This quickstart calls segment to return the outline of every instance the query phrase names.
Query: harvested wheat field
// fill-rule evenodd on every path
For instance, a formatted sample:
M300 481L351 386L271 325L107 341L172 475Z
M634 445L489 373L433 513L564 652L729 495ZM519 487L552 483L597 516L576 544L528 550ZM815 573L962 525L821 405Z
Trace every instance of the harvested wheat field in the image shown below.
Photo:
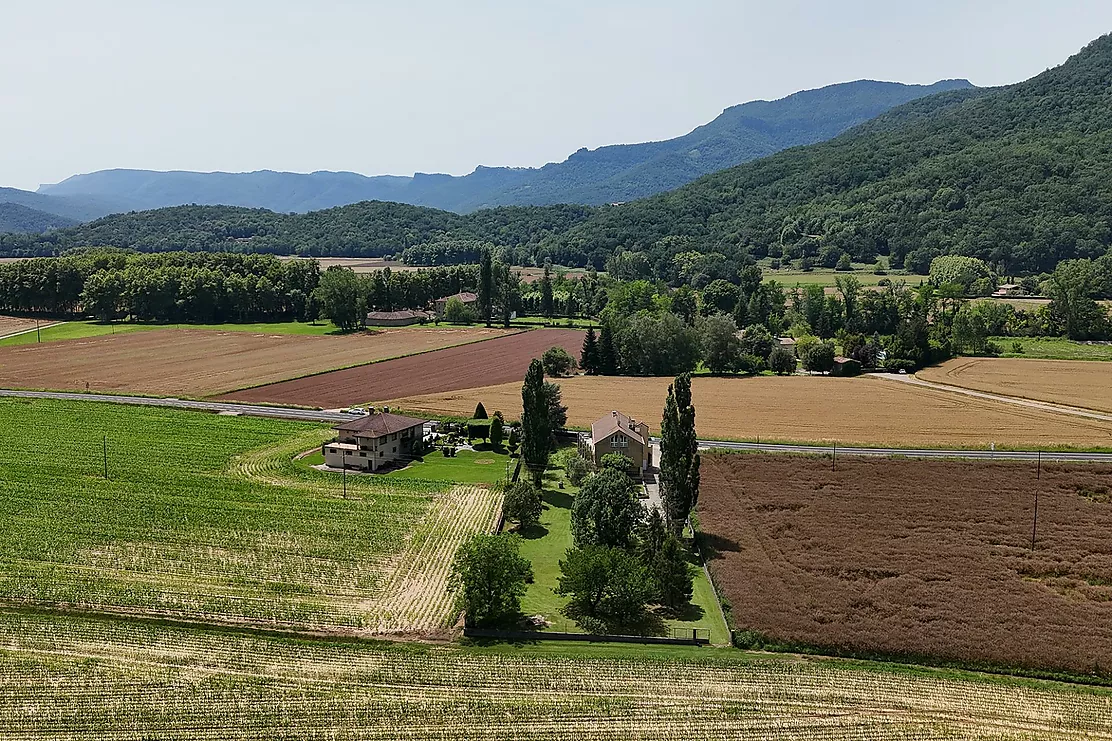
M703 439L831 441L850 444L940 447L1045 446L1112 447L1112 423L1058 414L997 401L977 399L922 387L865 377L845 378L796 377L719 378L697 377L693 380L693 397L697 410L697 431ZM657 435L670 378L578 377L559 380L572 427L586 429L595 420L615 408L647 422ZM488 409L500 409L515 415L520 414L520 382L482 388L393 399L390 405L408 410L467 417L481 400Z
M31 329L36 328L36 320L18 317L0 316L0 338ZM44 322L48 325L55 322Z
M530 362L552 346L560 346L578 356L584 336L583 330L537 329L476 344L451 348L420 356L408 357L244 390L222 396L221 400L256 403L292 404L325 408L335 408L360 403L385 401L397 396L447 392L523 379ZM473 403L465 416L470 416L475 407Z
M275 335L183 329L164 329L57 342L0 348L0 387L90 390L104 392L126 392L158 395L207 396L239 388L476 341L503 335L503 330L475 328L445 329L405 328L343 336Z
M1016 358L956 358L937 366L921 370L915 375L924 380L975 390L1108 412L1112 412L1112 364L1090 361L1043 360Z
M1045 464L1038 482L1034 464L893 459L840 459L833 473L830 458L755 454L712 454L703 459L699 519L712 551L711 570L720 589L731 603L736 627L787 642L834 648L1086 673L1097 671L1112 678L1112 483L1112 466ZM1040 489L1036 550L1030 551L1035 487Z

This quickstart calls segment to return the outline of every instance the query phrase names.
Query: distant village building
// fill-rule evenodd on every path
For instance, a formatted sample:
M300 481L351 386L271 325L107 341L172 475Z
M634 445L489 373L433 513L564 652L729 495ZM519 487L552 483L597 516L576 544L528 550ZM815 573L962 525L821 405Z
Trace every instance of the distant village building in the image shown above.
M435 301L435 311L437 316L443 316L447 303L453 298L457 299L466 307L471 307L475 308L478 301L478 295L472 292L462 292L455 295L441 298Z
M423 439L426 421L386 412L371 411L372 413L334 427L337 432L337 439L321 446L326 465L331 468L344 468L375 472L386 465L413 459L414 444Z
M596 466L600 466L603 456L612 453L624 454L632 460L637 471L643 475L652 465L652 453L648 424L634 420L618 411L612 411L592 424L591 433L582 435L580 439L580 453L593 461Z
M376 312L368 312L366 320L367 326L395 327L412 325L430 320L430 313L416 310L400 310L387 312L380 311Z
M1000 298L1020 296L1024 295L1024 291L1022 286L1017 284L1002 284L992 293L992 297L996 298Z
M797 341L791 337L779 337L778 342L779 346L789 351L794 355L796 354L796 349Z

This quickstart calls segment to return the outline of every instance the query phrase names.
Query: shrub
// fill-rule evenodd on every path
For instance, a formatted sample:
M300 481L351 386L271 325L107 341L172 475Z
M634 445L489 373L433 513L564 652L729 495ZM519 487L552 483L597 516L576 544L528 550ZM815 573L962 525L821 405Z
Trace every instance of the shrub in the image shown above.
M567 459L564 465L566 475L569 482L576 487L580 486L585 479L591 472L591 466L585 459L578 455Z
M577 360L566 350L562 347L554 346L545 351L541 359L546 375L553 377L559 377L565 375L578 368Z
M526 530L538 524L543 508L542 493L530 481L522 480L509 486L504 494L503 513L506 519L517 521L519 531Z
M768 358L768 365L770 370L779 375L788 375L795 372L797 365L797 360L794 354L789 350L780 346L774 347Z

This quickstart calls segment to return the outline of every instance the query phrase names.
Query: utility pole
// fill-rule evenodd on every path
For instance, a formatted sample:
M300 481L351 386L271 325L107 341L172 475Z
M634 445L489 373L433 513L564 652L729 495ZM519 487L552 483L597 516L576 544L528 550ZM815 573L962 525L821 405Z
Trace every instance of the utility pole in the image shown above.
M343 490L343 498L346 499L347 488L346 485L346 449L342 449L342 468Z
M1041 450L1039 450L1037 460L1037 480L1041 480Z
M832 471L836 471L836 464L837 446L836 441L833 443L832 466Z
M36 328L37 342L41 344L41 336L40 321L36 316Z

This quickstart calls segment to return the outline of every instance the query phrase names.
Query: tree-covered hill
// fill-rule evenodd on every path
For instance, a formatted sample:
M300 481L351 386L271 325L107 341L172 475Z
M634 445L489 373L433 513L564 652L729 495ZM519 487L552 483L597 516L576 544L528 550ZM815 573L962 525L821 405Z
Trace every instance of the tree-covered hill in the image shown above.
M539 168L480 167L468 175L418 174L412 177L386 176L368 177L348 172L289 173L268 171L241 173L160 172L117 169L74 176L58 184L43 186L40 192L56 196L97 196L128 204L128 211L188 204L231 205L267 209L283 213L312 211L369 200L394 201L466 213L482 208L505 205L543 205L559 203L601 204L640 198L682 185L700 176L794 146L826 140L897 105L944 90L971 87L965 80L947 80L927 86L862 80L801 92L776 101L755 101L727 109L713 121L681 137L665 141L609 146L593 150L581 149L566 160Z
M113 215L83 225L42 234L0 234L0 255L28 256L53 255L71 249L91 246L128 248L146 252L197 251L376 257L401 253L408 247L430 242L479 241L509 247L527 247L527 255L544 239L566 232L589 217L593 210L583 206L507 207L485 210L464 216L442 210L385 202L365 202L303 214L279 214L269 210L222 206L184 206Z
M13 188L0 187L0 203L10 203L61 217L72 222L85 222L115 212L125 210L118 202L98 196L75 195L71 196L49 195Z
M677 244L732 255L746 251L801 259L831 245L864 262L879 254L890 254L895 267L907 261L919 268L937 254L954 253L982 257L1006 273L1048 270L1062 259L1103 255L1112 241L1112 76L1112 35L1097 40L1064 64L1023 83L997 89L950 92L909 103L824 143L795 149L708 176L675 191L621 206L605 208L567 234L550 240L546 250L556 260L576 262L598 250L609 251L620 247L647 250L657 262Z
M61 228L76 225L76 221L64 217L38 210L14 203L0 202L0 232L33 233L44 232L51 229Z

